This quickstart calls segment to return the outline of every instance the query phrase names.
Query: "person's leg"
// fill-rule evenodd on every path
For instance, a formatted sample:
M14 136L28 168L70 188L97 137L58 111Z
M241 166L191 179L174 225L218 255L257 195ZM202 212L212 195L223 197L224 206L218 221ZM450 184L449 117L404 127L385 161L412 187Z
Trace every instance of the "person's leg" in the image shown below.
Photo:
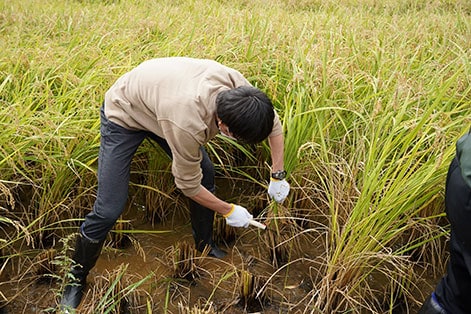
M133 156L138 147L146 136L145 132L136 132L125 129L111 122L106 118L102 106L101 111L101 125L100 130L101 134L98 164L98 186L97 197L92 211L86 217L80 229L80 234L77 241L72 259L75 265L70 269L74 279L65 288L61 302L61 308L77 308L82 298L87 275L94 266L99 256L107 234L123 211L127 200L130 164Z
M214 211L207 208L190 199L189 204L192 228L194 240L197 249L202 252L207 245L209 248L209 255L218 258L222 258L227 254L215 244L213 240L213 225L215 213ZM203 157L201 163L201 167L203 175L202 184L208 191L214 193L215 189L215 173L214 166L203 146L201 149Z
M207 208L190 199L189 200L189 205L192 230L196 248L201 252L208 246L210 247L209 255L219 258L225 257L226 253L217 247L212 238L213 233L214 211ZM210 192L214 193L215 189L215 173L214 166L209 157L205 149L201 146L201 152L203 157L201 163L201 167L203 176L201 184ZM167 142L163 139L151 133L150 137L161 146L164 151L172 158L171 150Z
M128 130L110 121L102 114L101 140L100 145L98 168L98 184L97 197L92 211L86 215L85 220L81 227L82 235L93 241L100 241L105 239L108 233L124 210L128 196L131 161L136 151L146 136L147 132Z
M452 230L450 241L450 257L447 266L447 271L445 275L441 280L435 289L435 293L438 303L445 309L446 313L454 313L458 314L471 313L471 304L469 298L469 294L471 290L471 256L460 247L455 235Z
M438 302L435 293L431 293L425 301L417 314L446 314L445 310L444 310Z
M446 313L471 313L471 300L469 297L469 291L471 291L471 229L469 224L471 220L471 189L465 182L462 177L460 168L456 157L451 164L447 175L445 201L447 217L450 221L451 233L449 248L450 256L447 266L447 272L437 286L433 294L435 303L439 305ZM436 313L434 312L419 312L422 313ZM426 301L423 308L427 305Z
M72 267L70 271L71 278L69 278L62 295L60 305L63 312L68 313L67 310L77 308L82 299L86 282L86 278L89 272L94 266L100 254L104 241L91 241L83 236L81 233L76 240L74 252L72 259L73 263Z
M450 258L447 267L447 272L438 285L435 292L439 303L443 305L447 313L471 313L471 298L469 297L471 289L471 230L470 226L471 220L471 190L462 177L460 168L456 159L451 164L447 179L445 201L447 217L450 222L451 229L450 246Z

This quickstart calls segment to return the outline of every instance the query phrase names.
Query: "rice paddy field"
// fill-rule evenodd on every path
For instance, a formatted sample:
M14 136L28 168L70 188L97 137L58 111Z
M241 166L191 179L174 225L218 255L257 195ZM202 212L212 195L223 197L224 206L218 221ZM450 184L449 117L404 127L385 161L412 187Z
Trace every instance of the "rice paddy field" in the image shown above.
M218 136L207 148L217 168L217 195L247 208L271 230L230 228L220 216L215 222L215 240L230 254L220 261L194 251L186 199L174 186L168 158L150 142L144 142L133 160L129 199L126 211L111 232L96 267L92 270L80 313L415 313L443 274L447 259L448 224L443 207L445 177L457 140L471 126L471 2L467 0L178 0L170 1L148 0L0 0L0 255L0 313L55 313L71 262L71 250L82 219L92 208L97 185L96 175L99 140L99 110L108 87L122 74L150 57L181 56L214 59L243 73L250 81L271 97L283 123L285 139L285 164L293 190L282 205L271 202L266 195L270 165L268 144L240 145Z

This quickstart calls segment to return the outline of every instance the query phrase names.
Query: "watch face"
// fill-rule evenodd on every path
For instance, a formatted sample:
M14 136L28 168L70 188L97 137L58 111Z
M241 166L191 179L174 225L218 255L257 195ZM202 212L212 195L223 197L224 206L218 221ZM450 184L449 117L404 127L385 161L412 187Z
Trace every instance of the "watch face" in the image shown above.
M273 179L282 180L286 177L286 171L278 171L274 173L271 174L273 175L271 175Z

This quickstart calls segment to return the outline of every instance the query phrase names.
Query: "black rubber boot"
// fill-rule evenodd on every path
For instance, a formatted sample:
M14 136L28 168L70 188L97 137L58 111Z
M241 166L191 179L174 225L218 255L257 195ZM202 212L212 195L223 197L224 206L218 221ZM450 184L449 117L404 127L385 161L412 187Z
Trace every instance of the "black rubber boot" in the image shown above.
M68 309L76 309L79 305L82 299L84 290L86 283L86 278L89 272L95 265L103 246L104 240L96 242L88 239L81 235L80 234L77 238L74 254L72 258L74 262L74 266L72 266L70 273L73 277L66 286L63 293L60 307L66 314Z
M195 245L198 251L203 252L207 245L210 249L208 255L213 257L220 258L226 257L227 253L219 248L212 240L213 228L214 215L214 211L211 210L203 206L192 200L190 200L190 212L193 235L195 241Z
M419 314L446 314L446 313L441 307L433 298L432 296L429 296L425 301L422 306L418 313Z

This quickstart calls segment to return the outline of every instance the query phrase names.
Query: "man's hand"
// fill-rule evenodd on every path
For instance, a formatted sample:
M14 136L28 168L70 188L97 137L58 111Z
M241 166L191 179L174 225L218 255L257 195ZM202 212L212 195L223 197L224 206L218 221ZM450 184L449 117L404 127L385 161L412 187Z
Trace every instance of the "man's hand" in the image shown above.
M249 224L249 221L254 218L253 217L244 207L237 205L232 204L232 208L231 209L228 213L223 216L226 220L226 223L231 226L236 227L242 227L247 228Z
M268 189L268 193L272 199L274 199L276 202L281 203L285 200L288 195L290 190L290 186L288 182L285 179L281 180L277 180L272 178L269 185Z

